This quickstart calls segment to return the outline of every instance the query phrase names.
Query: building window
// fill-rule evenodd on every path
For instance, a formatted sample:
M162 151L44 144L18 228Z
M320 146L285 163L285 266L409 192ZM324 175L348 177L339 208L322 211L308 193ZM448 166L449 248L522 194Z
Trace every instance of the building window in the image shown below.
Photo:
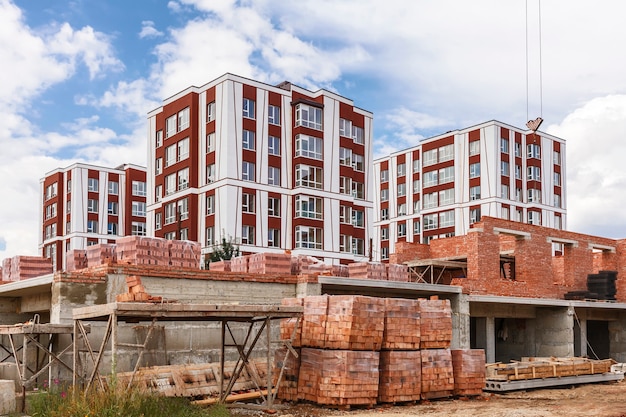
M362 172L364 171L364 157L361 155L357 154L353 154L352 159L352 166L355 171Z
M382 247L381 250L381 260L388 260L389 258L389 248L387 247Z
M521 143L517 142L514 143L515 157L521 157L522 155L522 148Z
M322 130L322 108L315 107L300 103L296 107L296 126L302 126L318 130Z
M180 240L188 240L188 228L184 228L180 230Z
M281 154L280 138L275 136L269 136L268 141L268 153L269 155L273 155L280 156Z
M555 150L554 152L553 150L553 161L554 165L561 165L561 156L560 152Z
M179 162L188 158L189 156L189 138L185 138L185 139L180 140L177 144L178 151L177 160Z
M415 173L419 172L420 166L420 160L418 159L414 159L412 165L413 163L413 172Z
M365 198L365 194L364 190L365 188L364 183L356 182L357 181L352 181L352 196L357 199L364 200Z
M380 214L381 220L388 220L389 218L389 212L388 208L382 208Z
M528 202L541 203L541 190L532 188L527 190L528 192Z
M454 211L445 211L447 212L440 213L439 216L439 227L441 228L446 227L450 227L455 225Z
M528 211L527 215L528 217L528 224L539 225L541 224L541 214L540 212L532 211Z
M424 194L423 199L423 208L426 209L434 208L438 206L438 193L435 192L433 193Z
M243 102L243 116L244 118L255 119L255 101L244 97Z
M164 234L164 239L169 240L175 240L176 238L176 232L172 231L174 232L168 232Z
M401 183L397 185L397 195L398 197L405 196L406 194L406 185L405 183Z
M147 234L146 227L146 223L144 222L132 222L131 227L131 235L136 236L146 236Z
M419 193L420 185L420 180L414 180L413 183L413 193Z
M423 166L428 166L436 164L438 161L438 150L436 149L435 149L423 152Z
M351 224L352 220L352 208L347 206L341 205L340 204L339 213L339 219L340 223L345 224Z
M339 239L339 248L340 252L351 252L351 237L347 235L340 234Z
M243 149L254 150L255 150L255 134L253 131L247 130L243 130L243 136L242 143Z
M173 202L168 204L165 207L165 223L166 225L174 223L176 220L176 204L177 203Z
M509 153L509 139L503 138L501 138L501 152L507 154Z
M413 205L413 212L415 213L419 213L420 209L420 200L414 200Z
M206 136L207 142L207 153L209 153L215 151L215 132L214 132L207 134L207 138Z
M434 170L436 171L429 171L424 173L423 176L423 184L424 188L433 186L438 184L438 171Z
M305 157L320 160L322 160L323 153L322 146L322 139L315 137L301 134L297 134L295 139L296 143L295 157Z
M438 215L436 214L428 214L430 215L426 215L423 217L424 227L423 225L423 230L428 230L437 229L438 227Z
M481 187L479 186L472 186L474 187L470 187L470 199L471 201L478 200L481 198Z
M562 220L561 216L555 216L554 219L554 228L560 230L562 229Z
M381 183L385 183L388 182L389 178L389 171L387 170L381 170L380 175Z
M323 202L322 198L316 197L302 196L298 195L296 198L296 212L295 217L300 217L318 219L323 219Z
M414 219L413 224L413 234L417 234L416 235L420 233L420 223L419 219Z
M540 167L533 166L529 166L528 168L527 166L527 179L529 180L540 181L541 177L540 172Z
M178 113L178 130L179 132L189 127L189 106Z
M247 225L243 225L242 228L242 241L241 239L242 244L254 245L255 243L255 227L253 226Z
M561 208L561 196L558 194L554 194L554 207Z
M160 213L155 213L155 230L160 230L162 227L162 213L158 212Z
M162 174L162 170L163 164L162 166L163 161L162 158L157 158L155 161L155 175L159 175Z
M345 166L351 166L352 164L352 150L347 148L340 147L339 152L339 164Z
M110 202L112 201L108 202L108 211L107 211L109 215L118 215L118 202Z
M380 201L383 202L388 201L389 195L389 190L385 188L380 190Z
M516 192L515 196L515 200L519 202L522 202L522 189L520 188L516 188L515 192Z
M515 178L518 179L522 179L522 173L521 175L522 169L523 168L519 165L515 165Z
M381 229L381 240L388 240L389 238L389 229L388 227L384 227L382 228Z
M255 164L250 162L244 161L243 160L242 167L242 180L247 181L255 181Z
M97 233L98 229L98 222L94 220L88 220L87 223L87 232L92 233Z
M178 201L177 206L178 213L179 217L180 220L184 220L188 218L189 216L188 204L188 200L189 199L185 198L183 199Z
M71 179L67 180L66 190L66 194L70 194L71 193L72 183Z
M351 138L352 136L352 121L346 119L340 118L339 123L339 135L342 136Z
M215 102L211 102L207 104L207 122L210 122L215 120L216 116L216 104Z
M157 185L155 188L155 202L160 202L162 198L162 185Z
M355 227L363 228L364 226L364 211L360 210L352 210L352 225Z
M281 199L277 197L268 197L268 216L276 217L280 217L281 210L280 209L281 203Z
M501 192L500 197L504 199L508 199L510 198L509 191L509 186L505 184L501 184Z
M470 224L472 224L480 221L481 219L481 212L480 208L472 208L474 209L470 209Z
M175 193L176 189L176 173L168 175L165 178L165 192L166 196Z
M179 171L178 172L178 190L180 191L188 188L189 186L189 168L185 168Z
M317 228L305 226L296 226L295 231L296 238L295 247L299 248L322 249L322 228Z
M405 237L406 235L406 224L405 222L401 222L397 224L397 231L398 237Z
M476 140L477 141L473 141L469 142L469 156L471 156L478 155L480 152L480 141Z
M365 253L365 247L364 240L360 238L352 238L352 253L355 255L364 255Z
M443 190L439 192L439 205L441 206L446 205L453 204L455 199L455 192L454 188L450 188L450 189Z
M96 199L88 199L87 212L92 213L98 213L98 200Z
M530 158L540 159L540 146L537 144L528 144L527 147L527 157Z
M472 165L471 163L469 167L470 171L470 178L475 178L480 177L480 163L473 163Z
M296 187L305 187L319 189L323 189L323 173L321 168L306 165L298 164L296 167Z
M407 175L406 174L406 167L405 163L401 163L397 165L397 175L398 177Z
M268 123L274 125L280 125L280 107L272 105L268 105Z
M364 130L362 127L354 126L353 124L352 131L352 138L355 143L360 144L364 144Z
M88 178L88 191L91 192L98 192L99 183L97 178ZM56 189L55 191L53 196L56 196ZM56 185L56 184L57 183L53 184Z
M243 193L242 196L242 212L245 213L255 213L255 195L250 193Z
M137 181L132 181L132 195L134 196L138 196L145 197L146 195L146 184L145 182Z
M453 166L449 167L443 168L439 170L439 184L443 184L447 183L454 182L454 167Z
M407 214L407 210L406 203L402 203L398 205L398 216L402 216Z
M555 172L554 175L554 185L556 186L560 186L561 184L561 174L559 172Z
M205 228L206 240L206 245L209 246L213 246L216 242L214 236L214 227L212 226Z
M269 229L268 230L268 247L280 247L280 230L271 228Z
M214 214L215 210L215 195L209 195L207 196L206 197L206 215L210 215Z
M155 143L155 147L157 148L162 146L163 138L163 132L164 131L160 130L156 132Z
M114 195L118 195L119 191L119 183L117 182L109 181L108 184L108 194Z
M501 218L505 220L509 220L510 218L510 209L507 207L502 207Z
M505 161L501 161L501 175L506 177L510 176L509 170L510 172L509 163L510 162Z
M145 217L146 215L146 203L144 202L133 201L132 204L132 216L141 217Z
M165 163L165 167L171 166L172 165L176 163L176 144L169 146L166 148Z
M438 158L439 158L438 162L443 162L451 160L455 159L454 158L454 147L452 144L450 145L443 146L438 149Z
M176 120L177 116L176 115L172 115L166 119L166 138L168 138L176 134Z
M207 182L205 183L209 184L214 182L216 177L216 168L215 164L209 164L211 165L207 165L206 170L207 168Z

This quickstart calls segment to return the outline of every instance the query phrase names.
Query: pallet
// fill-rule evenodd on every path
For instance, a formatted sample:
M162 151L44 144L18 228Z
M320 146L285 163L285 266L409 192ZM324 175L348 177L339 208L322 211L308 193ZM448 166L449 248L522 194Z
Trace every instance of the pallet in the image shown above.
M507 364L490 364L486 366L486 376L488 380L505 382L510 381L551 378L556 378L594 374L602 374L610 371L612 365L616 363L612 359L600 360L594 360L583 358L527 358L527 361L515 362Z

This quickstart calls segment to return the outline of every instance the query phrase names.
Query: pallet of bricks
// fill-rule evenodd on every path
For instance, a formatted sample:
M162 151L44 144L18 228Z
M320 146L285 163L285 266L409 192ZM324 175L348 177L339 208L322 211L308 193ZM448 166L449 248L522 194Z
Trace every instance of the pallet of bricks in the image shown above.
M33 256L14 256L16 257L6 259L3 261L2 270L2 281L16 281L23 280L53 273L53 268L52 261L48 258Z
M70 250L66 252L66 271L69 272L77 270L84 269L88 267L87 254L87 250L77 249L73 249L75 250Z
M117 261L120 263L136 265L145 265L168 266L170 262L169 249L169 241L165 239L140 236L126 236L117 239L115 249Z
M198 269L200 268L201 246L198 242L175 240L170 240L168 245L169 265L179 268L191 268Z
M116 249L116 245L107 243L101 243L94 245L88 246L86 250L87 260L88 267L98 266L99 265L117 263Z
M291 255L286 253L257 253L248 256L248 273L255 274L266 274L291 275Z
M366 279L383 280L387 280L387 265L382 263L372 262L360 262L356 263L352 263L348 264L350 278Z

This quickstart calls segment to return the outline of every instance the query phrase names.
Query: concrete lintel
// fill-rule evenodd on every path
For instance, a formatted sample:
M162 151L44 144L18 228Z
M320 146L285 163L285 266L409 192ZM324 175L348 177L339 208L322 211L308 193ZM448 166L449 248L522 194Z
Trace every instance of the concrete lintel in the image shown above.
M350 288L364 288L386 290L396 290L409 292L423 293L458 294L462 294L462 288L458 286L435 284L404 282L388 281L368 279L347 278L339 277L319 276L318 281L323 287L332 286L337 287L341 287L345 289Z
M593 243L589 243L589 249L595 249L605 251L612 253L616 253L616 248L613 246L598 244Z
M519 231L511 229L502 228L498 227L494 227L493 230L494 234L502 234L515 236L516 238L521 239L527 240L531 239L531 233L527 232Z
M549 243L559 243L567 245L571 245L574 247L578 247L578 241L576 240L553 237L548 236L545 240Z
M480 233L484 232L484 228L471 228L467 230L468 235L470 233Z
M600 300L596 301L570 300L559 299L537 298L512 297L508 296L482 295L469 295L469 302L483 303L506 304L531 305L549 307L565 307L584 308L603 309L626 310L626 303L604 301Z

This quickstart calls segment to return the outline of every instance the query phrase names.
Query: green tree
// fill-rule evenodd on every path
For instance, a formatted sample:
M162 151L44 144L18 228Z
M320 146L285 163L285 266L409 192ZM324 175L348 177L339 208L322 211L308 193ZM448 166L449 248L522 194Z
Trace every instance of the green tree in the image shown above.
M240 255L239 246L234 243L234 239L231 237L227 238L223 236L220 244L216 246L212 252L206 254L205 259L205 266L207 270L209 262L217 262L223 260L229 260Z

